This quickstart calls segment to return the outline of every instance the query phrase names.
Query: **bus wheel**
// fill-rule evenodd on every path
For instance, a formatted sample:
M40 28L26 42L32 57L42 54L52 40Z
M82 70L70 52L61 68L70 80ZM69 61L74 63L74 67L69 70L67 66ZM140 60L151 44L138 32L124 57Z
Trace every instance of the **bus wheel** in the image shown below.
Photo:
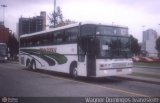
M32 70L36 70L37 68L36 67L36 63L37 62L33 61L31 63L31 68Z
M72 64L70 69L71 71L70 70L71 76L75 79L79 78L78 77L78 75L77 66L75 64Z
M31 60L27 59L26 64L27 69L31 69L31 66L30 61Z

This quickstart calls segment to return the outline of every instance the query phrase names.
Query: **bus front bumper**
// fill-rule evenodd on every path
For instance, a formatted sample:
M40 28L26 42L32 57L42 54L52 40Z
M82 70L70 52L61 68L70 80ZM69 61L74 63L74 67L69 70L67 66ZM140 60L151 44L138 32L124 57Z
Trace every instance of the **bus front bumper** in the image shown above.
M5 61L9 58L6 57L0 57L0 61Z
M99 69L97 72L96 77L100 77L111 76L123 75L127 74L131 74L132 72L132 68L112 68L110 69Z

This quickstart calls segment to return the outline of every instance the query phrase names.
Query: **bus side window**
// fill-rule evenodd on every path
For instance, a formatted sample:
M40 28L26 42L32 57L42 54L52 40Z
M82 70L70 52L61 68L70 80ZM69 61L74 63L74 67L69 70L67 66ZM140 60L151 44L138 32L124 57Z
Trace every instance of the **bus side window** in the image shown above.
M73 29L70 35L70 40L71 42L75 42L77 40L78 30L77 29Z
M80 38L78 44L78 58L79 62L84 62L85 61L85 57L87 50L87 38Z
M71 40L69 38L70 30L68 29L69 30L65 30L65 38L66 42L69 42Z
M78 27L74 27L76 28L72 28L65 31L66 39L67 42L75 42L77 39L78 31Z
M47 36L48 44L52 44L53 40L53 35L50 33L48 33Z
M39 35L37 36L35 36L35 45L38 46L40 45L40 39Z
M61 31L56 31L54 34L54 42L58 43L59 44L64 42L64 38L63 40L64 35L64 31L63 30Z
M47 45L48 43L48 41L47 34L46 34L42 36L43 40L43 45Z
M24 47L26 47L26 38L24 38L23 40L22 38L23 46Z
M20 47L24 47L25 42L25 38L21 38L20 41Z
M39 44L39 45L43 45L43 36L41 35L40 34L37 38L39 39L37 40Z
M36 46L36 42L37 40L36 36L33 36L32 39L32 46Z
M29 46L30 42L29 37L27 37L26 40L26 46Z
M52 43L55 44L56 42L56 35L52 34Z

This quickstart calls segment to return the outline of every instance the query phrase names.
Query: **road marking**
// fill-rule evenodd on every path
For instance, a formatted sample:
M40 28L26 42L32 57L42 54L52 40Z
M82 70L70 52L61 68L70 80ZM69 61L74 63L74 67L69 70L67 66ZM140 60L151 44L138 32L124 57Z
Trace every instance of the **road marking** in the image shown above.
M47 74L44 74L39 72L28 71L28 70L25 70L25 71L27 71L34 74L36 73L37 74L41 75L41 76L48 76L48 77L53 78L55 79L56 78L56 79L63 79L63 80L67 80L68 81L78 82L78 83L87 84L87 85L91 85L96 87L103 88L103 89L108 89L108 90L117 91L118 92L129 94L134 96L139 96L139 97L152 97L147 95L143 95L144 94L134 93L134 92L129 92L129 91L122 90L117 88L111 88L111 87L107 87L107 86L101 86L102 85L92 84L92 83L86 83L86 82L76 81L77 80L67 79L67 78L62 78L62 77L54 76L54 75L47 75ZM22 70L22 69L21 69ZM24 70L23 71L24 71Z

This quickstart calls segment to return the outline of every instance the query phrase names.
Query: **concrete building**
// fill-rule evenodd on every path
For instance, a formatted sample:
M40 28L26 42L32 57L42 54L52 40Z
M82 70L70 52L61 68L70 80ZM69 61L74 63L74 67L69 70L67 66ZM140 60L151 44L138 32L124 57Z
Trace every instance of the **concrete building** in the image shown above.
M0 43L7 43L8 41L8 40L10 33L9 28L7 28L3 25L0 25Z
M19 27L18 30L19 28L18 32L19 30L19 35L27 34L36 32L41 31L46 29L46 12L42 12L41 11L40 16L38 16L31 18L23 18L22 16L19 20Z
M158 52L157 51L155 48L156 43L155 43L157 39L157 32L156 31L152 29L147 29L149 30L143 31L143 39L142 50L146 51L147 52L147 56L152 57L157 57Z

